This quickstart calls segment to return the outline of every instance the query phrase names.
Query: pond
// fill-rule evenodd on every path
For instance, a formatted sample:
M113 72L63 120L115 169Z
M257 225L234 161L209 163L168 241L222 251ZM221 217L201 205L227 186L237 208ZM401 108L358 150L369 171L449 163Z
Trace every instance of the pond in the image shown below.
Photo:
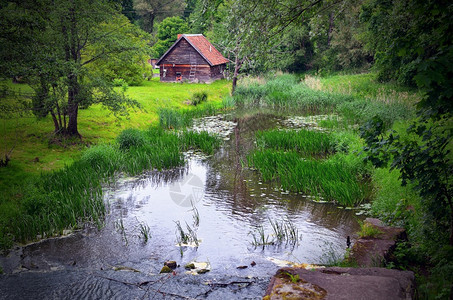
M325 264L332 256L341 257L346 249L346 239L359 230L357 211L339 208L336 204L315 202L307 196L282 190L277 183L261 181L256 171L247 167L246 153L254 147L254 131L259 130L284 127L290 123L294 127L294 120L269 114L245 114L240 117L226 116L209 117L195 122L195 127L217 132L226 142L214 155L208 157L192 152L185 153L187 163L184 168L160 171L151 171L134 178L122 178L105 190L105 200L109 209L105 224L101 229L89 228L63 238L52 239L22 248L19 256L4 264L12 270L61 270L69 266L82 269L103 270L119 269L137 271L147 274L158 274L165 261L174 260L181 266L175 271L181 274L187 273L183 266L191 262L204 263L202 268L210 270L210 274L247 277L260 276L272 276L280 266L305 263L310 264ZM298 237L277 242L272 225L279 224L284 228L292 228ZM254 243L254 237L259 239L260 229L267 239L275 242L264 245ZM183 242L182 233L189 239Z

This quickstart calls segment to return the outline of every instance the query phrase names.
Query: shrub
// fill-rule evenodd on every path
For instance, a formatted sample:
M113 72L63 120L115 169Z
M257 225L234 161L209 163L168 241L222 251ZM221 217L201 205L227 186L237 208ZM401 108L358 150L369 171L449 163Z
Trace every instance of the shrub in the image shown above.
M206 91L202 91L200 92L196 92L192 95L191 100L191 104L195 106L197 106L197 105L207 101L208 97L208 95Z

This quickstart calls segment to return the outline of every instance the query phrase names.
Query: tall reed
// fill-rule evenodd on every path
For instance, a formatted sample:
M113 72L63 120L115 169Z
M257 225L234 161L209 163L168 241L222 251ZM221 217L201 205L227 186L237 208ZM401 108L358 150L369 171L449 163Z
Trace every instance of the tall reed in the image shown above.
M298 152L305 155L322 154L326 154L334 152L335 148L335 142L333 138L330 134L312 130L301 130L297 131L291 130L269 130L267 131L259 131L255 134L257 146L260 148L266 148L286 151L290 150Z
M366 189L359 180L357 170L342 161L332 160L321 161L303 158L295 152L285 152L269 149L265 149L260 151L254 151L247 156L250 165L257 169L263 179L267 181L271 180L280 184L283 189L320 197L327 201L333 201L346 206L356 205L362 202L366 196Z

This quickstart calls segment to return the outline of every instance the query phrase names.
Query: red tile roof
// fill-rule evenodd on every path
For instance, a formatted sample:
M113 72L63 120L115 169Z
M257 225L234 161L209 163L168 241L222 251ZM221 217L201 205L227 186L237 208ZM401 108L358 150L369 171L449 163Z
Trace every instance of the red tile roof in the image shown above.
M178 39L167 51L159 60L157 63L158 65L162 59L178 44L180 40L184 38L208 63L209 65L213 66L223 64L229 62L229 60L223 57L223 55L201 34L182 34L178 35Z

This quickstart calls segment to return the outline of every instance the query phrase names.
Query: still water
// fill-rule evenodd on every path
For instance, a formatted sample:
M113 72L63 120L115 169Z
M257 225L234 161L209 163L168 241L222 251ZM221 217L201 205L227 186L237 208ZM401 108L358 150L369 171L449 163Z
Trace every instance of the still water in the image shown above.
M225 140L224 145L213 155L208 157L192 152L185 153L187 164L182 168L160 171L150 171L133 178L122 178L105 188L105 199L109 211L102 229L89 227L65 237L50 239L19 248L8 257L2 259L5 273L40 271L62 272L69 268L80 270L115 270L138 271L142 274L158 274L166 260L174 260L180 265L176 274L185 274L184 265L191 262L202 262L210 274L247 277L254 276L272 276L280 266L299 263L318 264L327 263L333 257L340 257L345 253L347 236L353 236L359 229L355 211L342 209L333 204L313 202L310 197L281 190L277 182L262 182L258 174L247 166L246 155L254 146L253 136L256 130L285 127L288 119L270 114L247 114L240 117L223 116L206 118L195 123L195 129L215 131ZM270 245L253 245L253 236L261 227L269 240L274 238L270 220L292 225L297 231L297 241ZM191 233L195 240L188 244L181 243L178 223L186 234ZM302 122L299 126L307 126Z

